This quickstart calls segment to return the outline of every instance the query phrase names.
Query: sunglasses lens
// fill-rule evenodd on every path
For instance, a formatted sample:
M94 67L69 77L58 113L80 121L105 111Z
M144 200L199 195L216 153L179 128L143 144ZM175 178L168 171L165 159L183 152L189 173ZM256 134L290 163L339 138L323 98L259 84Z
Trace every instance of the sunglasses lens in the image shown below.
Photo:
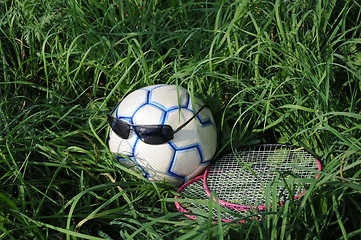
M130 127L127 123L116 118L112 116L108 115L108 121L113 131L120 137L124 139L128 139L130 132Z
M135 126L134 129L136 132L139 138L144 142L148 144L154 145L161 144L165 143L173 139L173 129L168 125L145 125L143 126Z

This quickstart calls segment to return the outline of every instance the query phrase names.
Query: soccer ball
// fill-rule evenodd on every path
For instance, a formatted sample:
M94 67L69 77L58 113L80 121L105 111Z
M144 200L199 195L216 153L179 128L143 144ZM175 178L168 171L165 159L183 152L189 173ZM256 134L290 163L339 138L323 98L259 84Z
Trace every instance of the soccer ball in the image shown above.
M119 136L112 130L110 130L109 137L109 147L111 152L116 156L119 163L136 171L140 171L147 179L157 182L166 182L178 186L183 183L202 173L202 172L208 165L215 153L217 141L217 133L214 121L208 106L203 109L192 119L194 115L205 104L196 96L191 96L184 87L173 85L153 85L136 90L127 95L118 105L113 112L113 116L131 125L129 137L125 140ZM179 131L174 133L173 139L167 142L160 144L150 144L143 142L133 125L170 125L174 130L190 119L192 120Z

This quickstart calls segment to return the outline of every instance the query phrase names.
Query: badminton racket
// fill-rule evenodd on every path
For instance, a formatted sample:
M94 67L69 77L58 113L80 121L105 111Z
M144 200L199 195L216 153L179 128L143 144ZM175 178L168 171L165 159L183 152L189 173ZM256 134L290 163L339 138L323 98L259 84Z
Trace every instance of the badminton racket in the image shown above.
M245 211L252 209L259 210L265 210L268 203L272 203L272 197L277 196L277 200L280 205L293 194L295 200L304 194L312 181L320 176L321 164L314 156L302 148L298 148L293 146L277 144L263 144L240 148L236 151L226 154L218 159L206 169L203 179L204 187L207 196L211 196L211 192L216 193L219 198L219 204L229 208Z

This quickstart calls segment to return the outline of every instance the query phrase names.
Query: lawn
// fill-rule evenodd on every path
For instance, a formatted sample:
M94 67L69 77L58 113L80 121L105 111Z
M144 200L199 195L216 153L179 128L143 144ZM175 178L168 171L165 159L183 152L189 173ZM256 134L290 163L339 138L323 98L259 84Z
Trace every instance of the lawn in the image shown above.
M314 0L309 1L253 0L232 1L218 0L211 1L83 0L3 0L0 5L0 239L361 239L361 6L358 1ZM200 212L195 221L178 212L174 204L176 187L143 179L119 164L108 148L106 116L126 92L159 83L183 86L203 99L211 108L218 130L218 155L240 146L262 143L284 143L303 147L317 155L323 166L323 173L303 198L295 201L289 200L281 207L261 212L261 219L255 220L243 217L244 223L226 222L213 223L211 216Z

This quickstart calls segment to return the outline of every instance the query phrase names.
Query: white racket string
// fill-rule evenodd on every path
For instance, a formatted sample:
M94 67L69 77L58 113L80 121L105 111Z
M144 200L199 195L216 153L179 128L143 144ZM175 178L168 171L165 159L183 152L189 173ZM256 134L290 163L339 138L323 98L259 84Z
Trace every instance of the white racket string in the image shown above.
M300 148L296 148L284 145L259 145L241 149L237 152L227 154L220 158L208 168L205 174L204 186L208 195L213 191L218 194L221 204L228 207L246 210L258 206L258 209L264 209L267 197L272 203L273 190L277 190L276 194L281 202L288 198L290 193L288 188L293 187L291 192L295 198L303 194L312 181L316 179L321 169L320 162L314 156Z

